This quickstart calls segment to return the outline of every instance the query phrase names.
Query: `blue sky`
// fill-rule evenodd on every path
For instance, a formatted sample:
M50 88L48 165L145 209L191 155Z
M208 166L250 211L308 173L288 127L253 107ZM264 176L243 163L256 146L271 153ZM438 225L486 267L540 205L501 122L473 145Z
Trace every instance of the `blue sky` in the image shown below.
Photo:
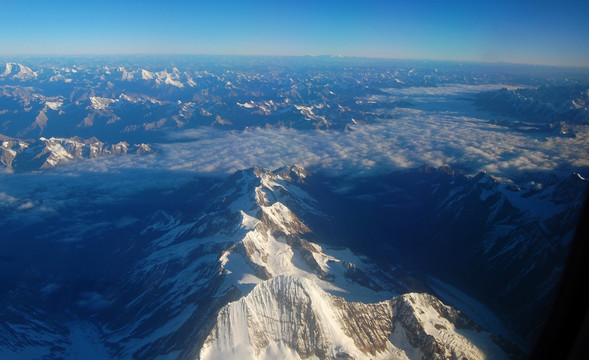
M134 1L0 0L0 55L123 54L232 54L255 55L339 55L369 57L519 62L523 63L589 66L589 1L576 1L432 0L396 1L386 0L342 1L272 0L161 1Z

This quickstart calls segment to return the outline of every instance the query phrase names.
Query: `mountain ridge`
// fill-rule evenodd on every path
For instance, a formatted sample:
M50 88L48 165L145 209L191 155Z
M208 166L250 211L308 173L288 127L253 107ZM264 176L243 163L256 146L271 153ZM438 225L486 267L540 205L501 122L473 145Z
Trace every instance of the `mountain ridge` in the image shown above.
M310 331L306 324L290 328L288 322L282 323L283 333L273 332L265 322L254 325L254 354L283 354L297 358L309 355L369 358L373 354L382 357L414 358L415 354L431 354L443 357L451 353L478 356L489 349L505 358L509 358L485 329L472 325L475 344L453 329L470 322L462 315L428 295L403 296L410 288L402 279L402 269L384 269L346 249L320 246L306 239L313 231L284 204L291 204L309 214L325 218L316 208L304 186L314 177L298 166L271 171L258 168L237 172L221 183L212 182L198 192L203 207L176 215L160 211L127 229L131 242L102 242L103 253L113 265L121 262L126 270L117 272L116 278L92 284L55 277L51 282L23 282L19 292L11 292L4 311L0 311L5 358L17 357L34 350L49 356L66 356L86 342L109 356L119 358L150 358L156 355L177 358L205 358L217 335L229 330L216 322L238 309L243 309L249 298L258 296L284 299L291 297L295 303L306 304L306 316L296 321L320 319L323 327L316 335L321 341L307 344L292 342L298 331ZM37 294L58 299L67 291L72 302L59 305L76 311L80 318L72 320L67 313L53 315L38 304L40 314L28 319L22 309L9 316L7 309L19 309L18 303L32 303L26 297ZM275 305L296 318L299 311L280 301ZM258 311L270 311L270 306L248 310L253 317L264 318ZM374 321L380 326L378 341L370 335ZM395 313L404 313L395 328L406 330L394 332ZM432 314L433 323L417 314L420 310ZM79 337L79 328L87 328L92 337ZM31 340L6 343L25 334ZM360 313L367 324L359 326L355 319ZM287 289L293 287L301 289L292 297ZM338 320L327 325L333 314ZM69 325L60 327L65 316ZM41 329L32 326L39 322L44 325ZM411 300L422 303L416 309ZM194 199L188 198L185 204L193 204ZM393 314L386 319L378 314ZM304 293L316 295L301 298Z
M82 139L78 137L66 138L57 138L53 137L49 138L41 137L37 140L24 140L8 137L0 134L0 141L2 141L0 148L0 162L7 170L24 171L37 170L51 168L64 163L77 159L87 159L105 156L117 156L131 154L141 154L154 152L148 144L143 143L131 145L124 141L114 144L106 144L94 137L87 139Z

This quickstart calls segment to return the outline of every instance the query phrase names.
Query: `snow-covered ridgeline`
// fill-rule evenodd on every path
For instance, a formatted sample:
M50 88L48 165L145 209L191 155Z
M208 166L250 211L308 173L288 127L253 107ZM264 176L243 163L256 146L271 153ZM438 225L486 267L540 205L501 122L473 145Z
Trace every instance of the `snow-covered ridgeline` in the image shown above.
M434 359L457 358L480 359L506 357L500 348L489 340L489 334L455 310L443 304L432 295L412 293L374 304L347 301L327 293L315 281L288 276L279 276L259 284L245 297L224 307L218 314L216 325L207 339L201 353L201 359L272 359L278 357L288 359L324 359L328 358L381 359Z
M9 62L6 63L4 72L0 73L0 77L5 78L9 78L9 77L23 81L28 80L35 79L38 77L38 73L34 71L30 68L24 65L17 63L13 63Z
M139 154L152 152L151 146L145 144L137 144L131 145L126 142L121 142L113 144L107 144L95 138L85 139L75 138L61 138L53 137L49 138L41 137L37 141L15 139L4 137L0 146L0 164L4 165L7 169L20 169L25 170L50 168L74 159L87 158L91 158L110 155L123 155L133 153Z
M288 359L316 358L397 359L463 357L482 360L491 354L497 358L505 358L505 353L490 339L490 334L456 310L443 304L433 296L425 294L407 294L399 297L392 291L384 291L383 274L370 273L370 266L351 253L344 261L326 253L322 247L303 238L311 230L283 203L278 201L293 189L293 177L301 182L306 174L298 168L272 172L255 168L255 176L258 186L248 188L253 194L243 196L235 201L233 206L241 215L240 229L246 230L245 236L221 256L221 270L225 278L225 291L230 287L237 287L244 297L223 307L217 316L216 325L208 336L200 355L202 359L224 359L233 358L270 359L278 356ZM350 302L345 296L351 294L363 293L362 302ZM361 285L355 280L361 277L369 280ZM343 294L343 298L329 293Z

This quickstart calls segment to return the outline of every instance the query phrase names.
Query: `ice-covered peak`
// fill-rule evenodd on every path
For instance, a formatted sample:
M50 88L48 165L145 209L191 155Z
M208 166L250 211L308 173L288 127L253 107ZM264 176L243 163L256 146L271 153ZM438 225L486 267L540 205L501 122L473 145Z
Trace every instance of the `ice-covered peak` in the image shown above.
M174 86L183 89L184 85L180 79L180 74L178 68L173 68L171 74L167 69L162 71L156 72L150 72L142 69L142 79L146 80L150 80L155 79L156 84L160 85L163 84Z
M12 63L6 63L5 67L5 71L1 74L0 73L0 77L4 77L9 76L12 72Z
M142 69L141 72L141 76L143 80L152 80L154 78L154 74L152 72Z
M487 355L497 358L507 357L485 331L471 324L469 320L452 308L444 305L433 296L425 294L409 294L387 301L370 304L350 302L327 293L313 280L287 276L278 276L269 280L261 282L246 296L225 306L218 314L215 325L206 340L200 354L201 359L269 359L278 357L288 359L318 358L323 359L349 358L360 359L427 359L457 358L486 359L481 347L489 351ZM476 345L465 337L465 332L475 337Z
M1 163L10 169L26 170L50 168L74 159L91 158L108 155L123 155L132 153L139 154L148 153L153 151L148 144L137 144L130 146L127 142L122 142L115 144L106 144L95 138L82 139L77 137L68 138L54 137L40 137L37 141L33 140L21 140L8 138L2 142L2 150L4 158ZM13 168L16 163L18 165Z
M5 78L10 77L21 80L21 81L35 79L37 78L38 74L30 68L26 66L19 63L9 63L11 62L5 64L5 70L0 76Z
M284 188L285 183L290 183L297 182L302 183L304 178L308 176L308 172L300 165L295 165L293 166L287 166L271 171L266 169L254 168L254 174L260 179L263 186L269 189L277 187Z
M280 199L293 204L305 203L312 204L313 200L309 195L300 189L300 185L291 179L299 177L294 172L304 175L304 169L299 166L280 169L273 171L257 168L236 174L231 182L240 190L237 199L234 194L228 208L240 215L241 220L235 233L243 237L220 257L221 273L226 275L225 283L227 288L235 286L244 294L248 293L253 285L275 276L284 275L317 280L323 288L356 299L362 294L362 299L384 299L392 296L393 292L385 286L377 285L385 276L370 264L364 262L357 256L351 253L345 253L345 262L327 252L319 245L306 239L312 235L312 230Z
M63 104L63 100L59 100L55 101L46 101L46 103L45 103L48 108L52 110L59 110L59 109Z
M135 152L135 153L140 154L153 152L153 150L150 145L143 143L139 143L141 144L134 144Z
M230 359L234 358L263 359L344 358L367 359L460 358L482 359L490 354L496 358L506 358L505 353L490 339L490 334L454 309L443 304L435 297L425 294L408 294L400 296L402 286L376 266L347 250L324 247L307 240L313 237L310 229L287 204L297 204L296 198L307 196L295 179L308 176L302 167L296 166L270 171L258 168L242 171L232 177L229 182L238 191L222 193L221 207L229 209L239 218L232 222L235 230L229 233L240 237L219 256L219 273L223 282L215 294L220 298L229 294L243 297L222 307L200 353L201 359Z
M290 276L279 276L267 281L260 283L245 297L224 307L219 313L213 330L208 337L201 352L201 359L235 359L239 358L256 359L268 359L275 355L291 359L314 357L321 358L334 358L339 353L352 353L356 356L360 355L352 339L346 335L331 297L311 281Z
M15 77L22 80L34 79L38 76L37 72L32 71L30 68L21 64L18 64L19 68L19 72Z
M298 218L292 212L281 200L292 202L305 202L312 203L312 199L305 193L293 185L294 178L301 182L306 173L302 167L289 167L271 171L259 168L253 168L253 175L243 174L241 181L245 197L255 199L255 205L251 204L245 209L238 209L251 212L255 207L260 217L259 220L269 229L280 232L287 235L302 234L310 231L308 227ZM245 205L242 198L237 204Z
M237 102L236 104L241 107L250 109L255 107L255 105L253 101L249 101L251 102L241 103Z
M81 153L81 147L84 145L75 141L69 141L65 139L52 137L48 139L43 137L42 136L39 140L44 143L44 149L35 156L35 157L40 159L45 158L44 162L41 166L41 168L46 168L56 166L56 165L73 159L78 152Z
M178 80L176 80L170 77L166 77L164 81L165 84L174 86L177 87L182 88L185 86Z
M138 100L126 94L123 93L119 95L118 99L134 103L138 101Z
M118 100L103 97L99 97L94 96L90 97L91 105L95 110L104 110L106 109L113 103Z
M259 206L257 210L240 211L241 219L239 227L243 232L243 238L223 254L220 260L223 272L226 276L226 287L237 286L244 294L251 290L251 285L278 275L287 275L318 278L323 272L315 257L321 259L325 257L323 264L328 261L327 256L321 252L321 248L298 237L301 233L310 231L290 210L280 203L276 202L270 206Z
M118 71L123 74L121 74L121 80L132 80L134 76L134 73L130 71L127 71L124 66L123 68L122 66L118 68Z
M241 215L242 215L241 228L244 229L249 230L253 230L260 221L256 218L247 214L243 211L240 211Z

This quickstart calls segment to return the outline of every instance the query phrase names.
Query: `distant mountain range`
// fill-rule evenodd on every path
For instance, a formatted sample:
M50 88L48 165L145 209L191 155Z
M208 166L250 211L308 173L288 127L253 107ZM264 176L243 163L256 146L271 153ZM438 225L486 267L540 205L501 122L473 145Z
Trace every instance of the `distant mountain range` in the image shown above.
M319 67L314 63L293 60L278 64L269 72L261 65L234 64L230 58L225 68L221 58L218 65L210 61L191 63L178 61L180 65L161 68L158 62L143 60L143 67L132 59L110 66L84 59L77 64L65 63L61 66L32 63L30 66L12 62L6 63L4 72L0 76L0 133L14 138L65 137L79 136L85 138L96 137L110 143L122 141L149 142L162 138L162 131L208 126L242 130L251 127L282 126L304 129L344 129L348 126L376 120L384 115L377 110L383 106L412 108L411 99L396 101L376 101L371 97L388 94L382 89L400 89L416 86L437 86L456 83L477 85L504 82L520 83L524 86L536 86L551 81L522 76L531 69L523 68L511 75L495 75L487 70L481 75L480 65L441 64L434 68L425 64L401 64L391 69L390 64L359 62L352 67L338 58ZM586 85L572 81L567 85L549 85L536 90L520 90L477 95L476 104L495 113L521 117L526 112L520 128L532 117L534 126L542 130L558 128L561 134L571 134L576 124L587 124ZM541 101L526 93L531 91L544 94ZM558 104L551 105L552 91L556 91ZM555 114L545 117L546 110Z
M453 359L523 359L532 347L558 286L589 185L587 154L589 79L584 69L489 64L316 57L141 57L25 59L0 61L0 359Z
M130 145L126 142L122 142L115 144L106 144L95 138L85 139L81 139L76 137L68 139L60 138L46 138L42 137L37 140L24 140L7 137L0 134L0 164L4 165L6 169L11 170L23 171L44 169L53 167L75 159L90 158L105 156L122 155L134 153L139 154L152 152L151 147L146 144Z
M577 85L570 86L543 86L536 88L528 88L513 90L504 89L494 92L485 92L477 95L475 102L483 108L492 112L498 116L494 123L510 126L516 130L554 133L569 136L575 136L575 125L589 125L589 88Z

